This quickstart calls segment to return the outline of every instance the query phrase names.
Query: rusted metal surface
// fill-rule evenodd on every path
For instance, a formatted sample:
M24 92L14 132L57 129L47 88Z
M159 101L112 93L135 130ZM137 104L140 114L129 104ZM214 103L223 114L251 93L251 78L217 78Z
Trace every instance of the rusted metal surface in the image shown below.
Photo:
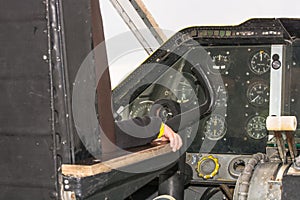
M102 157L104 161L106 156L107 155L114 151L115 135L113 113L112 115L111 98L112 94L111 89L110 78L105 44L105 40L102 19L99 2L98 0L91 0L92 29L93 47L98 49L94 50L95 56L96 75L100 77L97 88L98 117L101 128L100 131L101 137L102 153Z
M286 152L283 138L281 132L274 132L275 138L276 136L276 141L279 153L279 155L283 163L286 163L287 158L286 157Z

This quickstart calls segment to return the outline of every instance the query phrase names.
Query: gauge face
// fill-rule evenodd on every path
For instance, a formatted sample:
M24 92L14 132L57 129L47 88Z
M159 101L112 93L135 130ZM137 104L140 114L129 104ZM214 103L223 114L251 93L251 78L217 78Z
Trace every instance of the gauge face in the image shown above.
M254 139L261 139L267 136L266 121L266 119L264 117L260 116L254 116L248 121L246 129L249 136Z
M269 87L266 83L260 82L258 82L253 84L248 88L247 93L247 97L250 103L257 106L262 106L268 104L269 100L269 98L270 92Z
M229 69L230 65L229 51L222 53L213 55L210 52L207 54L211 55L212 60L214 64L211 69L212 73L219 73L223 74Z
M151 101L142 101L138 103L134 105L133 105L132 109L130 113L130 117L134 118L137 117L142 117L149 114L151 108L153 104L153 102Z
M263 50L258 51L260 52L255 53L252 57L250 61L250 67L251 71L255 73L256 74L260 75L266 73L270 68L270 61L271 63L270 55L266 52Z
M223 87L225 86L218 85L220 86L215 86L216 96L216 106L219 107L226 107L227 105L227 92L225 88Z
M180 81L179 81L176 89L174 89L175 96L177 97L177 102L180 103L186 103L192 100L196 97L198 90L198 88L195 83L197 79L192 75L189 73L183 73L183 76Z
M207 120L205 123L204 133L207 138L211 140L218 140L222 138L225 134L227 129L226 127L226 123L224 117L223 117L219 115L211 115L211 117L207 119Z

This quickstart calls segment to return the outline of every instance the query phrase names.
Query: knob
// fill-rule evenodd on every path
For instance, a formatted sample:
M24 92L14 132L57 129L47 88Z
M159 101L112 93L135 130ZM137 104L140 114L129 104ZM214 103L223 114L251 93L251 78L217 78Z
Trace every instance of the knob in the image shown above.
M218 159L212 156L213 155L207 155L209 156L205 156L200 159L197 164L197 168L198 176L204 179L208 179L212 178L218 173L220 165L219 164Z

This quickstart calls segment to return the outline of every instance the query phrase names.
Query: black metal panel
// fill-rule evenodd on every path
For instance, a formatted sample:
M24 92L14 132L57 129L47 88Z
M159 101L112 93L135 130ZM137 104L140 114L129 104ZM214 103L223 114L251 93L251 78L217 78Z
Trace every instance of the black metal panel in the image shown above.
M8 22L1 22L0 27L0 42L1 40L0 61L1 68L0 75L0 86L1 94L0 107L1 111L0 122L0 129L1 133L16 134L16 133L41 132L45 134L50 134L49 117L50 119L49 99L50 95L49 86L48 65L43 59L43 55L47 56L47 35L44 31L46 30L46 19L33 19L29 21L23 22L16 19L16 21ZM45 5L40 1L41 6L45 9ZM1 7L1 15L5 12ZM40 14L45 16L45 12Z
M45 5L43 1L32 1L6 0L1 0L0 3L0 19L1 27L3 24L10 23L15 24L15 28L20 23L18 22L23 22L45 20Z
M282 24L286 29L290 36L294 38L299 38L300 36L300 28L299 19L295 18L296 19L287 18L283 18L281 19L280 19Z
M79 161L88 157L89 153L85 149L80 140L76 132L75 127L73 123L72 114L70 107L72 100L71 98L72 94L72 87L76 77L78 69L86 57L92 50L91 23L91 5L90 1L84 0L77 1L69 0L65 0L61 2L62 6L61 13L62 11L63 33L63 39L64 37L63 46L64 52L62 52L65 58L64 67L65 80L64 81L67 99L66 102L62 99L56 99L56 107L59 112L58 114L64 118L65 114L61 108L63 103L67 104L68 108L66 112L67 112L70 117L69 120L69 136L66 135L65 131L58 127L57 128L61 133L61 141L67 141L66 143L62 144L64 151L59 152L63 158L63 163L74 163L76 160ZM72 149L74 158L67 158L67 151ZM56 90L59 83L56 83Z
M10 187L4 186L0 186L0 192L1 190L0 199L3 200L49 200L54 199L58 196L57 195L54 191L49 189L50 188L36 188L38 187L31 188L27 188L16 186L8 186Z
M74 191L77 198L81 200L82 199L90 199L88 200L97 199L106 199L104 198L113 199L124 199L154 179L160 174L164 172L174 166L174 163L173 163L157 170L145 173L129 173L125 171L113 170L110 172L98 174L97 175L80 178L64 176L64 180L68 180L68 185L69 191ZM148 166L152 165L143 165L146 163L142 162L135 166L141 165L137 168ZM160 156L159 159L163 160L167 157L166 156Z
M6 160L0 166L1 176L0 183L7 184L17 185L25 187L51 187L53 183L51 183L54 178L52 153L51 151L52 145L52 140L51 136L41 137L32 136L15 136L14 137L8 136L2 136L0 146L1 155L1 159Z
M68 74L70 83L74 82L77 72L79 68L86 56L90 53L92 49L91 26L91 10L89 1L83 1L85 0L77 1L69 0L65 0L62 2L64 17L64 25L65 41L66 55L68 67Z
M37 135L26 135L22 136L3 136L0 140L0 146L1 158L5 162L1 162L0 169L1 180L0 181L0 199L7 200L5 199L16 200L23 199L21 200L49 199L57 197L58 194L55 188L56 177L54 175L54 164L51 150L52 142L51 136L37 137Z
M138 175L128 178L124 181L119 181L119 185L114 187L110 187L105 190L105 192L101 192L97 193L90 197L89 197L85 199L90 200L107 199L120 200L124 199L139 189L147 183L154 179L158 176L158 172L154 173L148 174L143 174L139 176ZM132 198L128 197L130 198L128 199L134 199Z
M166 154L154 157L129 165L127 165L117 169L113 169L110 171L97 174L90 176L79 177L75 176L63 176L63 182L65 191L73 191L78 199L105 199L105 197L109 199L123 199L130 195L151 181L155 178L160 174L171 168L177 163L173 162L178 158L179 154L175 153Z
M51 124L49 64L47 63L48 55L47 15L46 4L42 0L20 1L12 0L14 1L1 1L0 12L0 39L1 43L0 58L0 88L1 92L0 107L1 112L0 121L0 154L1 160L0 170L1 190L0 199L49 199L56 196L56 165L55 158L53 153L54 147Z
M58 179L59 162L69 163L75 160L73 152L82 148L79 139L75 146L73 140L75 133L70 110L72 85L79 67L86 55L91 51L90 20L90 1L83 0L79 1L66 0L62 2L58 0L40 1L35 0L21 1L14 0L8 1L0 0L0 89L1 93L0 106L0 155L2 159L0 167L0 199L60 199Z
M292 50L292 60L293 64L291 68L291 74L292 74L290 78L291 83L290 88L290 96L287 97L290 99L287 99L289 103L290 107L290 114L296 116L298 120L298 124L296 132L296 137L299 138L300 136L300 124L299 120L300 114L300 98L299 100L300 94L300 89L299 91L300 85L299 79L300 73L300 40L298 39L293 43ZM299 143L299 139L297 139L296 142Z

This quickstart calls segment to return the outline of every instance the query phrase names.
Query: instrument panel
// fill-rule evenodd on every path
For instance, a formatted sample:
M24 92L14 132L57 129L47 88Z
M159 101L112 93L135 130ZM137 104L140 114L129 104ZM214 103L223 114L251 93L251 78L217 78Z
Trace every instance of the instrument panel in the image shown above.
M266 117L268 116L270 89L270 66L271 62L270 57L271 46L257 45L259 46L232 46L230 47L224 46L204 47L215 63L207 74L213 80L215 75L219 73L222 79L221 85L214 85L216 93L216 105L215 110L201 121L200 129L197 138L190 148L190 152L198 152L203 142L215 141L214 147L209 151L213 153L230 153L245 154L253 152L247 148L247 143L256 144L254 146L263 148L260 144L265 146L267 141L267 132L265 124Z
M195 68L200 68L210 82L215 95L213 109L198 118L197 124L191 124L179 132L188 145L186 163L193 169L193 180L212 183L225 181L234 182L243 168L250 155L259 152L264 152L267 145L273 146L274 142L266 129L266 118L270 115L295 115L297 118L300 112L299 90L300 84L298 80L300 61L300 53L299 31L293 28L293 23L299 23L292 20L262 19L254 19L237 26L223 27L195 27L184 29L174 36L152 55L114 91L116 114L116 120L120 120L147 115L158 116L165 122L184 112L203 104L208 100L203 81L195 71ZM209 61L202 61L197 55L198 49L203 49ZM161 69L160 65L168 66L166 70ZM299 127L296 132L296 136L300 134ZM174 75L174 71L180 74L181 76ZM195 132L195 137L190 136ZM129 91L125 95L124 91Z
M222 154L215 154L187 153L186 159L186 163L193 169L194 169L195 173L193 173L193 180L196 180L200 178L207 182L211 182L211 184L215 184L212 182L224 182L234 184L236 179L240 174L251 157L252 156L246 155Z
M203 142L212 142L213 147L201 150L205 152L219 153L250 154L255 151L259 150L263 151L267 141L267 131L265 125L265 121L268 114L270 89L269 91L270 69L270 53L271 47L264 45L248 46L223 46L203 47L213 64L206 68L204 72L211 81L216 95L214 110L203 118L199 120L199 124L196 137L189 148L188 152L199 152ZM199 105L205 102L205 95L199 78L193 71L193 66L184 59L180 59L172 65L170 69L163 73L150 85L144 90L124 109L119 114L119 118L126 119L148 115L157 116L161 118L165 122L179 113L179 111L192 109L195 105ZM183 57L187 57L194 54L198 47L195 47L186 52ZM154 106L158 103L168 105L160 107ZM247 144L254 144L255 148Z

